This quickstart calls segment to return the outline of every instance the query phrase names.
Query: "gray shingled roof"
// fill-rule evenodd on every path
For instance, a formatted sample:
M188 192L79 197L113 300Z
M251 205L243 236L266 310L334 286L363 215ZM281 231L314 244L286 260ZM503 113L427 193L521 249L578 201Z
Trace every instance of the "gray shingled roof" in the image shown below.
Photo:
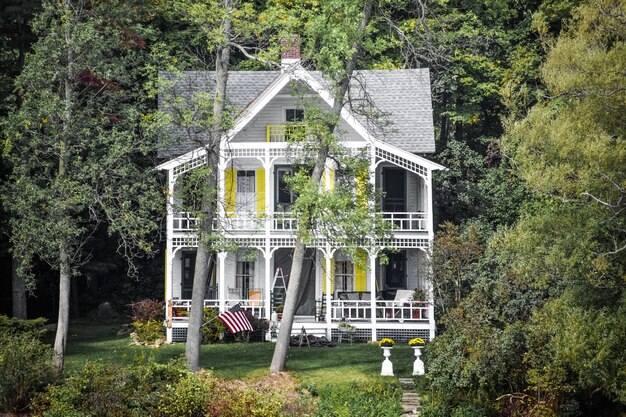
M368 70L358 71L353 81L349 92L352 104L349 109L362 124L377 138L407 151L415 153L431 153L435 151L429 71L425 69L411 69L409 70ZM245 108L258 97L261 92L280 75L280 71L231 71L229 75L227 90L228 103L235 108L237 113ZM213 91L215 83L213 72L185 72L176 81L177 89L184 98L189 99L193 93L200 91ZM196 148L198 144L188 141L160 150L159 157L171 158ZM320 72L312 71L311 75L323 85L327 86ZM171 78L172 74L162 73L160 77ZM370 118L364 116L369 113Z

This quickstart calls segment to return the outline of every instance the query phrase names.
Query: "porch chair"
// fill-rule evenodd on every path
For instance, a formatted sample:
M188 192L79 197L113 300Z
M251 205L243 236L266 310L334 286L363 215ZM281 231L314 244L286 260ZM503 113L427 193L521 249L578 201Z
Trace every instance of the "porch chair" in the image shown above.
M413 290L397 290L392 305L393 308L387 310L386 314L387 318L397 318L401 320L404 320L403 310L399 309L399 310L394 309L397 307L404 307L406 302L411 301L413 296Z

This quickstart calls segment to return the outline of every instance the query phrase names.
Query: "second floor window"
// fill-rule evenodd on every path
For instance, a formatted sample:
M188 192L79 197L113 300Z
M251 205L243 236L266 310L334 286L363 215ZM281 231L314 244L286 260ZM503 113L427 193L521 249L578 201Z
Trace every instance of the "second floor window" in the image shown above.
M292 192L289 187L286 180L289 176L293 175L293 169L290 167L276 167L275 174L275 211L289 211L291 206L295 200L295 193Z
M237 171L236 194L237 197L236 206L237 211L243 211L247 212L255 210L255 170L241 170Z
M286 109L285 112L285 121L288 123L304 122L304 110L302 109L298 109L294 108L292 109Z

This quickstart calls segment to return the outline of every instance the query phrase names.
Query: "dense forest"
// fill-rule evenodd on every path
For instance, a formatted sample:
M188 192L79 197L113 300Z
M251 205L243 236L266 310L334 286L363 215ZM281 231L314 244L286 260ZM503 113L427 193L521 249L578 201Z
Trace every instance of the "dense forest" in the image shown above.
M431 68L437 154L426 156L449 168L435 175L436 237L432 257L438 336L425 350L427 376L423 381L423 416L622 416L626 411L626 0L494 0L486 1L436 0L380 1L375 4L359 69ZM11 289L24 284L30 292L28 316L56 316L59 267L47 244L61 238L73 252L63 251L71 261L74 316L83 315L108 298L120 309L140 296L159 298L162 287L162 258L158 251L162 216L161 181L150 168L156 164L159 124L149 116L156 107L157 71L165 69L214 69L217 44L211 24L220 14L220 2L137 0L127 2L110 0L69 2L87 12L72 50L83 67L68 70L61 48L64 21L58 3L14 0L0 5L0 126L2 137L1 190L2 307L8 310ZM304 64L313 67L326 59L326 68L333 68L333 49L319 41L341 35L341 21L329 20L325 29L315 21L321 3L316 0L237 1L232 11L235 46L229 59L232 70L269 70L278 59L280 37L294 33L302 35ZM60 72L76 80L84 99L71 124L65 123L67 108L48 91ZM67 152L58 140L69 130L78 138L99 138L97 153L77 145L74 165L52 157ZM63 181L50 182L49 172L63 170ZM345 1L345 5L361 11L361 1ZM137 260L139 252L156 256ZM98 175L105 164L110 176ZM89 190L99 189L96 202Z

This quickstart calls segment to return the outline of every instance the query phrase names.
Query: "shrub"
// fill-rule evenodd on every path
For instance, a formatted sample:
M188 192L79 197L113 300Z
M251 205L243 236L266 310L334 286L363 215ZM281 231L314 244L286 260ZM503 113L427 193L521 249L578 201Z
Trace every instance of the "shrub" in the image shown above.
M47 417L110 416L122 417L127 416L158 415L156 407L161 396L168 385L176 383L187 371L180 371L182 364L142 364L125 367L87 363L82 370L71 374L58 385L49 385L44 392L39 394L33 402L34 415Z
M401 389L397 381L378 381L367 383L358 383L354 382L342 384L325 385L318 389L313 389L319 396L318 405L315 416L324 417L332 416L336 417L363 416L394 417L402 414L401 401Z
M23 320L15 318L10 318L5 315L0 315L0 334L10 335L21 334L27 334L39 340L44 336L47 331L44 327L48 320L44 318L40 318L28 320Z
M202 343L214 343L220 340L220 335L226 331L226 327L220 320L216 318L219 313L217 308L208 307L204 309L203 324L208 322L208 324L202 327Z
M161 301L149 299L144 299L128 305L131 309L132 315L131 317L133 321L138 322L136 321L146 322L154 320L162 320L164 316L164 303Z
M18 331L15 326L11 332L0 332L0 410L15 413L25 410L34 394L40 389L51 381L53 376L52 355L52 350L49 346L42 343L32 335L40 334L39 330L30 327L30 324ZM23 333L19 331L26 329Z
M152 343L159 339L163 337L163 324L160 322L155 320L151 320L146 322L138 321L133 322L134 332L139 342Z

